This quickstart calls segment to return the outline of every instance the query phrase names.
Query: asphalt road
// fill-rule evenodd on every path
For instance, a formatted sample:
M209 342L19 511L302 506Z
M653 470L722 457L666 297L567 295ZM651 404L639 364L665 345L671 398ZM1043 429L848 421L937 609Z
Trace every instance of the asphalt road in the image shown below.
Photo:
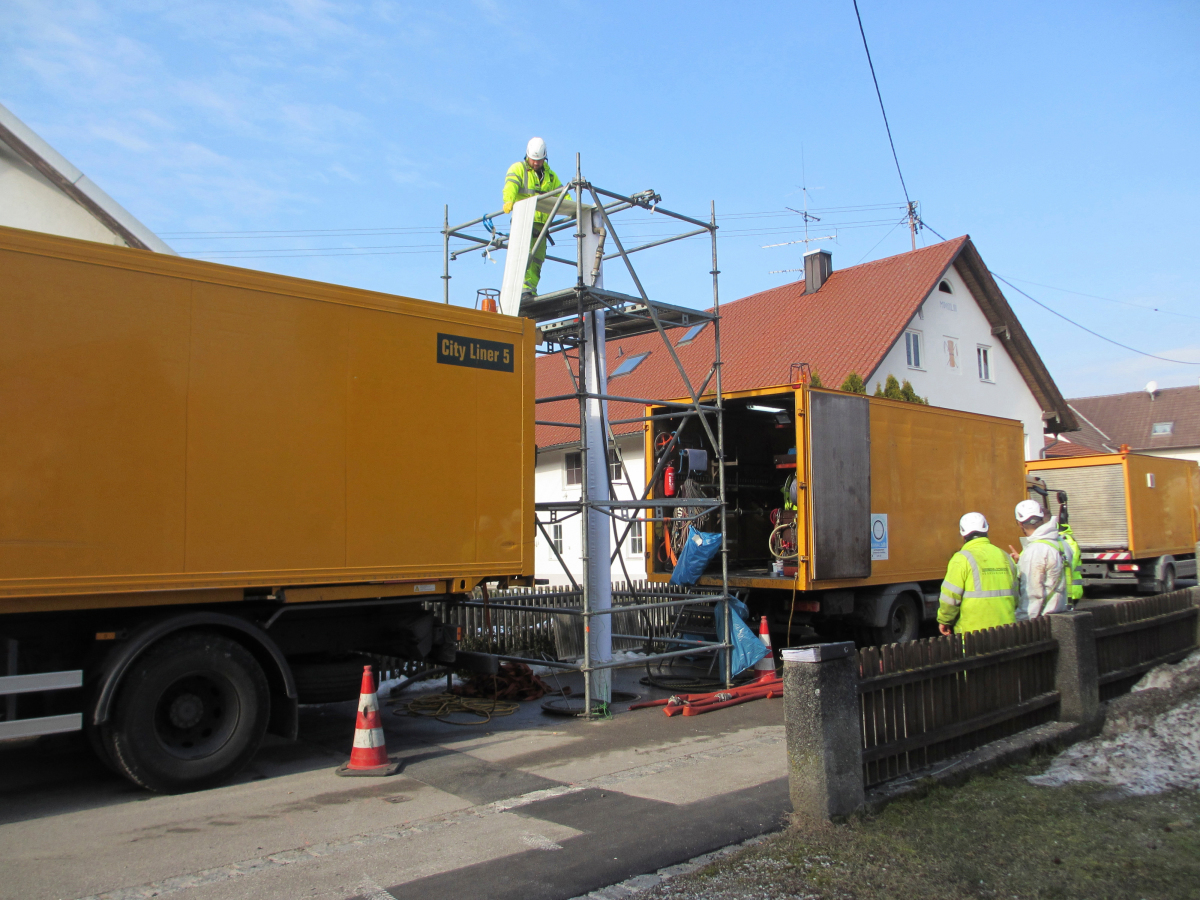
M354 720L354 703L303 708L300 742L268 744L234 784L178 797L147 794L110 773L94 760L81 737L68 736L0 749L0 898L133 900L147 897L388 899L462 897L534 900L575 897L781 827L789 810L781 702L758 701L696 717L666 718L658 709L616 713L610 721L588 722L546 716L535 701L514 716L467 728L384 713L389 752L404 765L390 778L338 778L333 770L348 758ZM652 697L667 693L637 685L638 671L620 674L618 686Z

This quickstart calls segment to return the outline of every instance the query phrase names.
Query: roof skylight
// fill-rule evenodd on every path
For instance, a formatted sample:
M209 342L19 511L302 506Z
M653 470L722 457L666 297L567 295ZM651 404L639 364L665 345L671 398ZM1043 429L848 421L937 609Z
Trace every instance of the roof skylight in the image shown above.
M608 379L612 379L632 372L650 355L650 351L628 357L621 362L614 371L609 374Z
M677 347L691 342L701 333L709 322L705 321L691 327L685 333L676 344Z

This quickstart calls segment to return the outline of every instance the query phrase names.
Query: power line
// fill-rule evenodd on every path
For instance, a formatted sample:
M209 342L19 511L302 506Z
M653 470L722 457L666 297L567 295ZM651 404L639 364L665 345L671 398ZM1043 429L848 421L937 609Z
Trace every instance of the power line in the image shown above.
M1105 336L1069 318L1033 297L993 271L989 270L991 275L1037 305L1058 317L1100 339L1127 350L1146 357L1177 364L1200 366L1200 362L1196 362L1172 359L1145 352L1129 346Z
M1199 316L1144 305L1116 299L1033 282L1027 279L1014 279L1033 285L1074 295L1096 299L1159 313L1200 320Z
M857 2L857 0L852 0L859 28L880 107L894 160L910 214L912 210L912 205L902 173L882 97L870 52Z
M907 216L895 223L889 231L860 259L856 265L860 264L884 242L894 231L898 226L903 224L907 220Z
M935 234L941 241L945 242L947 239L934 229L930 226L922 219L921 225L922 223L923 228L927 229Z

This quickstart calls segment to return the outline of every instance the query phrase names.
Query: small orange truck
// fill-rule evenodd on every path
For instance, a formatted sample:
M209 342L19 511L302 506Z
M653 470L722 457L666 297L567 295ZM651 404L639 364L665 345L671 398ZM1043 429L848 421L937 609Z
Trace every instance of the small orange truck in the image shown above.
M921 623L936 617L941 582L950 556L962 545L957 522L966 511L981 511L990 522L992 541L1003 548L1020 538L1012 510L1024 496L1024 437L1019 421L824 389L801 383L724 394L725 460L719 460L703 430L662 406L649 408L656 417L646 429L647 480L657 496L680 496L673 523L654 523L646 549L648 577L665 582L673 572L672 556L686 535L687 492L714 497L719 465L724 465L727 503L728 585L747 597L752 614L768 614L773 629L856 624L874 644L916 639ZM679 469L679 450L705 450L708 468L668 488L663 473ZM701 586L720 586L719 554L698 582ZM721 527L715 511L699 521L699 531L718 532Z
M0 227L0 656L8 665L0 674L0 740L83 729L105 762L140 785L160 791L188 790L225 779L248 761L267 732L295 737L299 702L356 698L365 654L453 664L457 637L434 613L486 580L533 583L534 327L528 320L129 249Z
M1124 452L1031 461L1025 464L1030 477L1040 479L1051 499L1060 491L1066 495L1069 524L1081 551L1081 564L1084 586L1134 588L1147 594L1175 590L1177 578L1195 578L1200 524L1200 466L1189 460Z

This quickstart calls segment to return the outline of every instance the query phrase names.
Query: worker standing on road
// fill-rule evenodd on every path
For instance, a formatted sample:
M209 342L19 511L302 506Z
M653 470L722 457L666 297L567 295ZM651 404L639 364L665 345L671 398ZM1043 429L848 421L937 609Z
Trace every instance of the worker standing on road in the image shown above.
M542 138L534 137L529 140L525 158L513 164L507 171L503 191L503 211L510 214L515 203L528 197L549 192L563 186L558 177L547 163L546 145ZM549 218L549 213L539 211L535 215L535 226L531 242L531 254L527 266L521 300L533 299L536 294L549 237L534 248L540 228Z
M951 557L942 586L938 614L939 630L944 635L974 631L1012 623L1016 620L1017 589L1015 565L1007 553L991 543L988 537L989 525L982 513L970 512L960 518L959 527L964 546Z
M1037 501L1026 499L1016 505L1015 516L1028 540L1018 559L1019 581L1019 602L1017 612L1017 619L1031 618L1067 610L1067 582L1070 570L1070 551L1060 536L1057 517L1049 516Z
M1059 525L1059 537L1064 544L1068 555L1067 591L1068 605L1072 607L1084 596L1081 565L1081 549L1074 537L1070 524L1064 521L1060 514Z

